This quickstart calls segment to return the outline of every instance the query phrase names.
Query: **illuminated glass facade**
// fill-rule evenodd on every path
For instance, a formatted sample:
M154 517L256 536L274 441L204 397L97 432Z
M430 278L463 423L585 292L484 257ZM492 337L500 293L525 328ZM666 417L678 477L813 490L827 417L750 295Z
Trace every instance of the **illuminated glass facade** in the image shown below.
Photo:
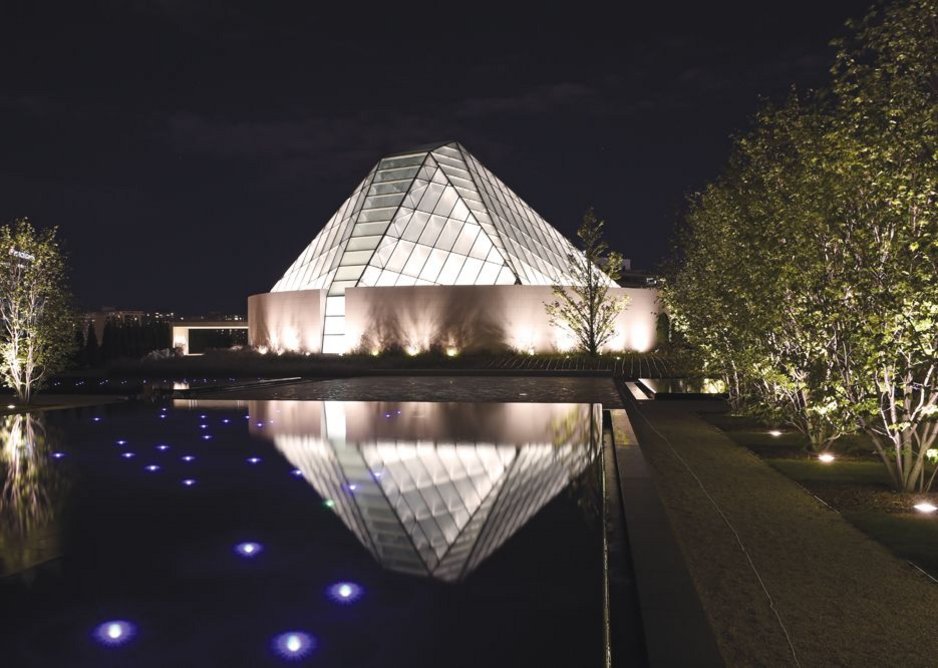
M322 352L345 352L345 289L351 287L436 285L547 285L572 283L568 256L579 252L557 231L457 142L448 142L385 157L370 172L275 285L271 292L327 289L323 322Z

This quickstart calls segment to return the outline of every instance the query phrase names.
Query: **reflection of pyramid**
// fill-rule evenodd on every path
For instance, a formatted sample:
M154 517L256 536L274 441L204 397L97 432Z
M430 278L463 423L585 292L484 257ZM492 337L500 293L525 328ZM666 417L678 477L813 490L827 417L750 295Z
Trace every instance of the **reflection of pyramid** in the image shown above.
M573 284L569 256L580 252L456 141L416 149L382 158L275 285L270 292L327 289L323 352L342 352L346 287L437 285L532 285Z
M411 439L384 437L379 429L357 443L346 439L346 415L360 409L363 402L296 402L322 413L320 433L299 433L283 426L283 418L264 428L287 459L298 468L323 497L331 500L339 517L379 562L393 570L434 577L451 582L466 576L587 467L596 450L590 447L591 420L598 420L598 410L589 405L492 405L493 410L507 411L516 406L540 412L540 426L528 434L513 433L512 444L480 443L461 438L424 440L418 430ZM433 405L450 419L461 404L421 404L425 430L437 432L442 425L434 420ZM544 439L545 424L557 434L560 442ZM251 415L261 417L265 411L253 405ZM527 436L540 437L540 442L515 440ZM478 415L478 404L466 410ZM305 429L316 420L303 420Z

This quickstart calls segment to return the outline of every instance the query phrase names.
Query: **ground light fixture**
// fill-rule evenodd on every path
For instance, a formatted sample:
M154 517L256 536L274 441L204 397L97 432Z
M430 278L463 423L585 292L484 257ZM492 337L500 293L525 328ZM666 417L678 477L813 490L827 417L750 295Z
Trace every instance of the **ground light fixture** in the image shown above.
M234 551L241 556L247 558L253 558L261 552L263 551L263 546L259 543L251 541L236 544L234 547Z
M926 502L920 502L912 506L919 512L925 514L931 514L938 510L938 507L933 504L929 502L925 501Z
M771 430L767 433L772 436L774 437L778 437L782 436L783 432L779 430Z
M359 585L353 582L338 582L326 588L326 593L329 598L335 602L344 605L353 603L360 599L364 592L363 588Z
M126 644L136 635L136 627L130 622L123 620L111 620L98 625L93 632L93 636L98 643L110 647L114 647Z
M818 456L818 460L823 463L831 463L835 460L835 456L830 453L822 453Z
M309 655L317 647L317 640L311 635L302 631L288 631L275 636L272 641L272 646L275 653L282 658L289 660L299 660Z

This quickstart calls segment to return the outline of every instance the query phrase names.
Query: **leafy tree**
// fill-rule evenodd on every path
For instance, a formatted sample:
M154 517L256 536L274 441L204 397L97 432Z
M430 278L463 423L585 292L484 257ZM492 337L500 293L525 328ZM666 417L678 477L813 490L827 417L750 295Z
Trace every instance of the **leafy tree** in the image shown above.
M572 332L580 349L595 357L613 335L616 316L627 307L627 297L609 297L608 290L620 276L623 260L621 254L609 251L603 236L604 221L598 219L591 207L586 212L577 233L582 245L582 252L568 255L573 281L571 286L553 285L554 301L544 305L553 325L567 328Z
M927 459L938 435L938 288L935 278L938 267L938 1L912 0L872 11L839 45L832 88L839 103L831 138L837 145L838 224L836 232L843 240L844 283L842 308L841 373L850 401L847 408L873 440L897 490L928 491L938 470Z
M18 219L11 224L0 227L0 377L13 388L20 400L29 403L33 391L68 362L74 342L72 335L74 320L66 278L66 262L55 237L56 229L36 230L27 219Z
M738 141L727 173L694 199L687 218L678 269L663 294L677 324L696 347L706 368L724 374L733 389L735 405L791 424L807 434L815 448L825 448L842 433L860 428L871 434L898 490L929 489L936 470L927 475L927 453L938 434L938 383L938 286L934 280L938 259L938 224L935 199L938 188L938 101L936 0L915 0L872 13L839 47L832 90L800 99L794 95L786 106L761 113L755 131Z

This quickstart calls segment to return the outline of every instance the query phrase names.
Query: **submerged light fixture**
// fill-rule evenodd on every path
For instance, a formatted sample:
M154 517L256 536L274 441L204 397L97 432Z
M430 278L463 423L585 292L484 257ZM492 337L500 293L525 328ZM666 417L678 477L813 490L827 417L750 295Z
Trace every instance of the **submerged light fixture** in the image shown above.
M289 631L275 636L272 642L273 651L282 658L290 660L296 660L301 659L309 655L317 647L317 640L310 634L300 631Z
M250 558L254 557L263 551L263 547L260 543L248 541L250 542L245 542L239 543L234 547L234 551L242 557Z
M136 627L130 622L123 620L113 620L102 623L93 630L93 637L101 644L111 647L120 646L130 641L136 634Z
M333 601L344 605L353 603L360 599L364 592L363 588L358 584L351 582L339 582L329 586L326 590L327 596Z

